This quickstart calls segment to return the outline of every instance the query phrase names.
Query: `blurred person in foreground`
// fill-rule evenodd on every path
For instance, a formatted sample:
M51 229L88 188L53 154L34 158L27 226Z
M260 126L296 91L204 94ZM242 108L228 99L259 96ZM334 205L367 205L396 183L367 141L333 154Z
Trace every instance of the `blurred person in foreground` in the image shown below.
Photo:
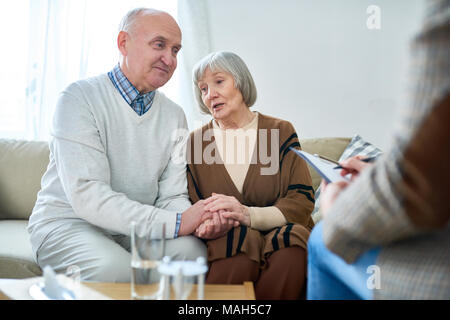
M322 181L321 209L324 219L313 229L308 245L308 299L450 299L450 212L447 201L450 194L446 186L450 178L450 1L429 1L424 29L415 40L413 50L415 85L412 100L395 135L393 147L373 165L365 163L355 158L343 162L344 174L352 174L352 182L326 184Z

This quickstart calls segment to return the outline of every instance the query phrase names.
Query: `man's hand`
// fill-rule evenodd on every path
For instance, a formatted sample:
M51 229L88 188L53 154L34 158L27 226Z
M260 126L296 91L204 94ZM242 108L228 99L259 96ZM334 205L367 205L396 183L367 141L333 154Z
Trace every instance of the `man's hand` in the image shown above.
M181 220L180 228L178 234L179 236L183 236L191 234L195 231L197 227L205 221L212 218L212 213L206 210L205 209L205 200L200 200L193 205L182 213Z

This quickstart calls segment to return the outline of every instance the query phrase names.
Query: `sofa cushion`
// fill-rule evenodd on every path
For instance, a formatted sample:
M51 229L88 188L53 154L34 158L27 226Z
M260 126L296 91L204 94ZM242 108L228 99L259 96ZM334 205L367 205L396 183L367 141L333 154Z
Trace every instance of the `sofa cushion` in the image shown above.
M366 141L359 135L355 135L350 142L338 160L341 161L357 155L368 157L377 157L383 154L381 150L370 143Z
M28 222L27 220L4 220L0 222L0 278L14 278L18 279L39 276L42 274L41 270L34 260L29 239L29 235L26 229Z
M338 160L349 143L351 139L349 138L313 138L309 139L301 139L300 142L302 150L312 154L319 154L326 157L337 161ZM311 175L313 187L315 191L319 186L321 181L321 177L317 172L308 165L309 170Z
M10 140L0 139L0 219L28 219L31 213L37 198L37 194L40 189L40 182L49 162L49 148L47 142Z

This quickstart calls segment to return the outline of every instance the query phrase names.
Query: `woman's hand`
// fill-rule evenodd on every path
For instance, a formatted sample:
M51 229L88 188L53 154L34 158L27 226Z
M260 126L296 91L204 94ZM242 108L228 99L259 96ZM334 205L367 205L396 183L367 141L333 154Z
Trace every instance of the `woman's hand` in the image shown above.
M241 225L250 226L251 221L250 219L250 215L246 206L242 205L235 197L231 196L226 196L221 194L217 194L213 193L211 197L205 200L205 209L211 211L226 210L220 214L225 218L232 219L238 221Z

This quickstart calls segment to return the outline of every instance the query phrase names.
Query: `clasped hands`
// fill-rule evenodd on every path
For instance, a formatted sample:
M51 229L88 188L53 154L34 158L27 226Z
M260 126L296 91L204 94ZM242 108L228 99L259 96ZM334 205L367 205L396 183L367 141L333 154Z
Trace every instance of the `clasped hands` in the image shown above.
M250 225L250 215L246 206L242 205L235 197L213 193L211 197L197 202L183 213L179 234L180 235L192 234L199 238L208 239L215 239L223 236L234 227L241 225Z
M241 225L250 225L250 216L247 208L243 205L234 197L213 193L212 196L204 200L205 205L204 210L210 213L210 217L202 222L195 230L194 235L200 238L207 239L215 239L223 236L234 227Z

